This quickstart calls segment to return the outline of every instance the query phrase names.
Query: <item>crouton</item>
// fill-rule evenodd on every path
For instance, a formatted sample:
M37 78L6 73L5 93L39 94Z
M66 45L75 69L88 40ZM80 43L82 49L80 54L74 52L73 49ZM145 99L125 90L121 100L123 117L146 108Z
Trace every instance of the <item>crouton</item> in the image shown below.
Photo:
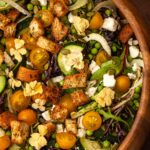
M18 17L20 14L20 12L18 10L14 9L13 9L9 11L7 15L8 18L13 22L15 22Z
M54 104L56 104L58 101L61 95L61 89L56 86L50 86L52 87L44 86L43 87L43 93L41 94L37 94L33 96L32 95L32 99L33 101L37 99L41 99L52 102Z
M5 26L9 24L11 21L10 19L1 13L0 14L0 29L3 30L4 30Z
M69 75L71 76L66 76L64 80L63 89L76 88L81 88L86 87L86 83L87 75L86 73L78 73L80 74Z
M17 24L15 23L12 23L8 24L6 27L5 25L4 33L4 37L8 38L11 37L15 37L16 32L16 28Z
M35 38L39 38L37 37L44 35L44 29L41 21L37 18L33 18L33 19L30 24L29 27L29 31L31 35Z
M126 43L133 34L133 31L130 25L128 24L124 26L120 32L118 38L122 43Z
M23 144L25 142L29 135L29 125L27 123L18 121L11 121L11 133L12 131L11 141L16 144Z
M77 134L77 124L76 120L68 119L66 119L65 122L66 130L69 132L73 132L71 133Z
M52 10L52 11L57 17L61 17L66 15L67 14L69 10L66 4L68 3L67 0L50 0L50 10Z
M17 77L16 78L20 80L25 82L29 82L33 81L41 79L40 78L40 71L38 70L33 70L26 68L22 66L20 66L17 73Z
M52 53L58 53L60 49L60 46L56 43L46 38L47 37L40 36L37 41L37 45L42 48Z
M72 93L71 92L72 101L73 99L73 104L78 107L79 106L83 105L89 102L89 99L85 93L81 90L78 90L76 91Z
M68 114L68 110L65 108L59 105L56 105L52 111L51 112L51 118L56 121L65 122L63 121L67 118Z
M4 59L4 54L2 50L0 48L0 65L3 63Z
M4 129L8 129L10 126L11 121L16 120L16 117L13 113L9 112L2 112L4 113L0 114L0 126Z
M50 137L50 136L54 131L55 133L56 127L56 125L50 122L49 122L45 124L43 124L47 127L48 133L47 131L46 137Z
M67 27L61 22L60 21L58 18L55 18L52 24L52 34L56 41L60 41L61 40L67 35L68 31L68 27Z

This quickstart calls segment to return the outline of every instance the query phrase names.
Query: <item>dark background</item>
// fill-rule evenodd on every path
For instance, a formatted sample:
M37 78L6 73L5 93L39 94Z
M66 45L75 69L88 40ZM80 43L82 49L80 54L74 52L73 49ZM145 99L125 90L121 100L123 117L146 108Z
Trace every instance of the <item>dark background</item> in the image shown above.
M146 24L147 30L149 33L149 35L148 42L150 46L150 0L128 0L134 3L132 4L135 5L136 9L137 7L138 13L137 15L140 15L142 18L144 23ZM149 135L143 146L142 150L150 150L150 133ZM150 120L150 115L149 118Z

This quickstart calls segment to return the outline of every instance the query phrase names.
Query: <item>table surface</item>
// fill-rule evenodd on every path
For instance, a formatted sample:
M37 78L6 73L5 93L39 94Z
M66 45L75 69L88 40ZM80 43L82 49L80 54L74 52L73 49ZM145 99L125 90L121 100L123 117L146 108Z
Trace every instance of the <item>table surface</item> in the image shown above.
M129 0L135 5L137 9L139 14L136 15L140 15L142 17L143 21L145 24L147 28L147 30L149 33L148 42L150 46L150 0ZM150 150L150 134L149 136L145 142L145 144L143 146L142 150ZM150 120L150 117L149 118Z

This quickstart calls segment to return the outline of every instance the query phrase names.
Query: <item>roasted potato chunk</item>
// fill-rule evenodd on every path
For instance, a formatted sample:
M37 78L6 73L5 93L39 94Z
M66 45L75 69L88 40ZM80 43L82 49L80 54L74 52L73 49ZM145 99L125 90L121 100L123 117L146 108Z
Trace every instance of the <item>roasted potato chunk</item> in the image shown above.
M29 26L29 31L31 35L35 38L39 38L37 37L44 35L44 29L42 23L39 19L35 17L35 19L34 17Z
M16 32L16 28L17 24L15 23L10 23L12 24L7 24L9 25L5 26L4 32L4 36L7 38L11 37L15 37Z
M69 10L66 4L68 4L68 1L66 0L50 0L50 8L54 14L58 17L61 17L66 15L66 12L67 14Z
M56 41L60 41L61 40L67 35L68 31L68 27L67 27L61 22L60 21L58 18L55 18L52 25L52 34Z
M81 88L86 87L86 82L87 74L85 73L79 73L81 74L76 74L68 76L66 76L64 80L63 89L74 88Z
M16 144L23 144L29 135L29 125L27 123L18 121L12 121L11 124L11 133L12 131L11 141Z
M72 93L71 94L72 99L75 106L77 106L77 107L85 104L89 102L89 98L86 96L82 90L78 90Z
M62 122L67 118L68 114L68 110L65 108L59 105L56 105L52 111L51 113L51 117L53 120Z
M11 20L7 17L1 13L0 14L0 29L3 30L4 30L5 26L9 24Z
M40 36L37 41L37 45L42 48L52 53L58 53L60 49L60 46L56 43L46 38L47 37Z
M73 132L71 133L77 134L77 124L76 120L68 119L66 119L65 122L66 130L69 132Z
M11 121L18 119L17 118L13 113L9 112L2 112L4 113L0 114L0 126L5 129L8 129L10 126Z

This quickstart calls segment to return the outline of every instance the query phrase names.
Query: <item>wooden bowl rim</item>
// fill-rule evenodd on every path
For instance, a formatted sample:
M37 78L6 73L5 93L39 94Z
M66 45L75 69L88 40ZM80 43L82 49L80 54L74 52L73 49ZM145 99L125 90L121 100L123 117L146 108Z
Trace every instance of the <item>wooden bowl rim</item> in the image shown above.
M121 144L119 148L119 150L140 150L145 140L148 135L150 126L150 120L148 120L148 116L150 116L150 85L149 87L150 79L150 62L149 64L150 58L150 47L148 46L148 42L146 38L147 37L148 37L148 32L146 31L144 31L144 25L142 25L142 19L139 17L138 19L137 11L138 11L130 0L113 0L115 4L127 19L129 23L132 27L136 37L137 37L143 57L144 63L143 76L144 74L143 81L142 92L140 106L133 124L131 129L130 131L124 140ZM147 32L147 36L146 35Z

